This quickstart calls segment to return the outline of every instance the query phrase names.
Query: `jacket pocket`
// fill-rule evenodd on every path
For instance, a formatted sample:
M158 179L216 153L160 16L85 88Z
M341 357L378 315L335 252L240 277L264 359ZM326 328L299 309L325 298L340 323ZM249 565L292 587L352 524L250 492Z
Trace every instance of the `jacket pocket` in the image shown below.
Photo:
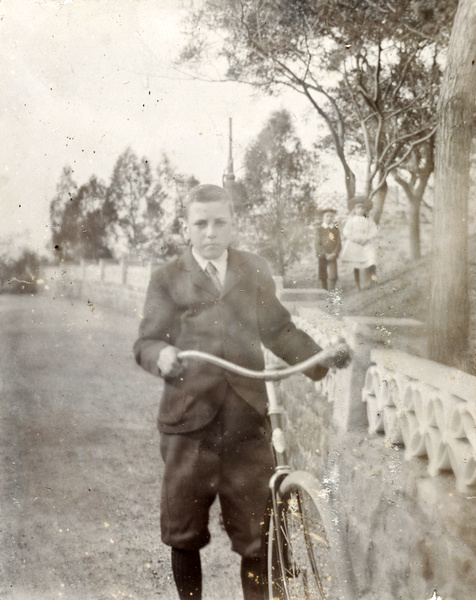
M175 387L172 382L166 382L164 392L161 399L159 407L158 420L161 423L168 425L177 425L182 422L187 408L193 400L193 396L185 393L181 390Z

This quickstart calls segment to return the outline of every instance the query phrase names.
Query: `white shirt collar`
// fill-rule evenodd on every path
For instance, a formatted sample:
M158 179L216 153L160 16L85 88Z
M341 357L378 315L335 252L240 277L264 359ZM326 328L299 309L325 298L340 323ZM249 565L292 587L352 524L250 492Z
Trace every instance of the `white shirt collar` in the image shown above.
M228 253L227 249L223 252L221 256L216 259L212 260L207 259L203 257L192 247L191 251L193 256L199 265L201 269L205 271L208 264L210 262L216 267L221 284L223 285L225 278L227 269Z

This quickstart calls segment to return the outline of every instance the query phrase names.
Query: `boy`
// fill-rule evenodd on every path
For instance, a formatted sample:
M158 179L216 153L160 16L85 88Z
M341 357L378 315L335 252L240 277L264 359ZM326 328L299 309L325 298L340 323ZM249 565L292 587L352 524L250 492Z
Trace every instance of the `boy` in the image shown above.
M327 208L321 211L322 217L322 223L318 226L315 247L318 260L318 275L321 287L330 291L334 290L338 279L337 265L337 261L341 248L341 239L339 230L335 222L336 210L331 208Z
M242 556L241 578L245 600L263 599L260 557L261 523L268 497L268 480L274 467L266 416L266 394L264 382L233 375L215 367L193 361L183 364L176 358L179 350L196 349L210 353L255 370L264 369L261 342L289 363L297 363L319 352L320 348L309 336L294 326L287 311L276 298L274 282L265 261L252 253L238 251L230 247L233 230L233 210L230 196L224 189L213 185L199 185L189 193L184 210L184 231L191 248L152 275L145 303L144 316L134 350L137 362L145 369L164 378L165 383L158 416L162 455L165 465L161 496L161 540L172 547L172 570L180 599L201 599L201 570L199 550L209 542L208 519L209 509L217 494L220 501L224 524L234 550ZM321 379L328 368L317 366L307 373L313 380ZM340 357L326 366L345 366L348 356Z

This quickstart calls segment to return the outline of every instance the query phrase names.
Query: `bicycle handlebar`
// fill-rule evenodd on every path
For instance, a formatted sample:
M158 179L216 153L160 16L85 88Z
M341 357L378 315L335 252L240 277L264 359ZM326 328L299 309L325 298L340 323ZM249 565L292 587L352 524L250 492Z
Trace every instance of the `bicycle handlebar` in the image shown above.
M294 374L302 372L324 362L329 359L336 356L340 353L348 353L348 346L342 342L329 347L315 355L293 366L286 367L281 369L266 369L258 371L242 367L219 357L201 351L191 350L180 351L177 356L180 361L184 360L188 358L204 361L232 372L236 374L255 379L260 379L270 381L280 380L288 377Z

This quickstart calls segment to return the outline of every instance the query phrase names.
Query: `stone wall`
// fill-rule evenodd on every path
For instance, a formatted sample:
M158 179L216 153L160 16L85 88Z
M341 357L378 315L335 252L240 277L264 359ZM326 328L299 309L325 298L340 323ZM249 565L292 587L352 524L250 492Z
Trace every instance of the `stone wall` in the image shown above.
M146 266L129 265L108 261L104 261L97 264L90 265L82 264L61 264L55 267L49 266L43 267L42 276L38 283L40 292L63 297L74 298L87 304L91 310L102 308L117 310L128 316L140 316L144 303L146 290L150 275L150 267Z
M354 597L363 600L428 600L436 588L444 600L471 600L476 597L476 496L457 492L454 474L443 471L433 478L428 471L428 461L422 457L407 459L404 446L393 443L380 433L370 434L367 429L344 431L335 420L333 403L316 391L313 383L299 376L280 384L287 417L288 439L295 468L308 470L317 476L323 488L334 488L336 522L343 545L348 549L352 569Z
M350 553L356 598L385 600L430 598L435 588L445 600L468 600L476 598L476 441L475 436L476 378L457 370L426 360L424 325L413 320L390 320L354 318L338 319L305 305L293 307L298 316L294 319L324 346L343 335L354 349L352 366L344 371L331 372L315 385L297 379L281 384L287 392L283 395L293 432L290 442L295 448L296 465L318 474L324 488L331 480L335 488L340 534ZM302 399L297 409L296 397Z

